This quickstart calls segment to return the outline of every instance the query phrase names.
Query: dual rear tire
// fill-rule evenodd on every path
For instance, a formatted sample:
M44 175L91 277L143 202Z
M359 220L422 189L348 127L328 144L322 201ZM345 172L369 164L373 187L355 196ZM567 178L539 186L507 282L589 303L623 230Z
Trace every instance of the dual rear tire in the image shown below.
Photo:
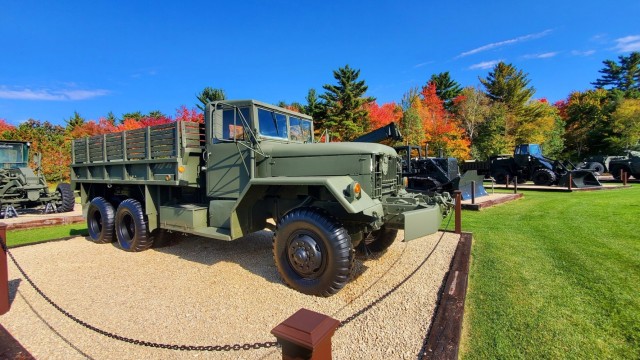
M136 252L148 249L153 243L153 238L149 235L148 226L142 205L136 199L127 199L121 202L115 212L112 205L102 197L96 197L89 204L87 215L87 222L89 235L92 241L98 243L109 243L117 240L120 247L125 251Z

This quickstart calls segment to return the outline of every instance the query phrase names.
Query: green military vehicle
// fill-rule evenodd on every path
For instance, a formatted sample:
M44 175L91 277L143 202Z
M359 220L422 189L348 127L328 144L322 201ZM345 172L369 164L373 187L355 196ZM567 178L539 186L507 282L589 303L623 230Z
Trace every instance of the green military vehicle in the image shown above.
M18 215L16 208L33 208L45 204L45 212L68 212L73 210L75 201L73 192L69 183L62 183L58 184L55 192L51 192L44 177L39 171L35 173L28 165L30 142L17 141L1 140L0 145L0 207L5 218ZM40 169L40 154L35 154L36 162Z
M393 242L399 229L403 229L406 241L436 232L443 218L450 210L452 201L449 195L430 196L407 193L404 189L400 159L392 148L379 144L345 143L314 143L312 118L299 113L253 100L212 102L205 107L205 124L179 122L76 140L73 144L72 183L80 192L91 239L99 243L117 240L121 248L128 251L140 251L148 248L171 232L191 234L229 242L268 227L271 219L274 223L273 254L278 272L289 286L306 294L328 296L340 290L349 279L354 257L354 247L364 242L380 252Z
M620 173L622 171L637 179L640 179L640 151L626 150L624 155L616 156L598 155L589 157L581 164L581 168L585 168L590 169L599 174L602 174L606 172L610 173L615 179L620 180Z

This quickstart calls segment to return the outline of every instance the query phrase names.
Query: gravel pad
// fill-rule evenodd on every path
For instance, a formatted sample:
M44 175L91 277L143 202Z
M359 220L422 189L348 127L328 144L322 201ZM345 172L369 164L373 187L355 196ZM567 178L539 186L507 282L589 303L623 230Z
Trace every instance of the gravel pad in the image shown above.
M40 289L65 310L94 327L126 337L160 343L208 346L276 341L270 330L302 307L322 313L342 321L377 299L413 272L435 247L428 261L404 284L369 310L338 330L332 339L334 359L359 359L416 358L423 344L442 284L460 235L439 233L406 243L401 241L403 232L383 256L376 257L357 256L355 267L355 278L335 296L324 298L303 295L289 288L280 280L272 258L271 232L263 231L235 241L227 242L198 238L186 238L174 246L130 254L111 244L94 244L82 237L10 250L18 262ZM165 359L188 358L281 359L280 348L216 352L179 351L138 346L112 339L87 329L67 318L46 302L22 277L9 259L9 273L12 308L0 320L10 333L37 359L140 359L144 358Z

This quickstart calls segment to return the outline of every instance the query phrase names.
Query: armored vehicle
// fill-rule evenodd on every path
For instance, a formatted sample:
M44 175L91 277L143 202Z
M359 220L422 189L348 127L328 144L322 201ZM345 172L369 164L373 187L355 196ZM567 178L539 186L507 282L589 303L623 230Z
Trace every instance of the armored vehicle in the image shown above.
M611 174L616 179L620 180L620 172L621 170L637 179L640 179L640 151L627 150L624 155L616 156L597 155L588 158L581 164L581 168L591 169L595 172L599 174L607 172Z
M0 204L5 218L13 215L17 216L16 208L31 208L46 204L48 211L67 212L73 210L75 200L73 191L68 183L62 183L58 184L55 192L51 192L44 177L39 171L40 155L34 154L38 165L37 173L28 167L28 163L30 143L23 141L13 141L1 140L0 145Z
M399 157L392 148L380 144L314 143L313 119L302 114L254 100L212 102L205 107L205 124L180 122L75 140L73 144L72 185L80 191L91 239L100 244L117 240L121 248L128 251L142 251L172 232L192 234L223 241L231 241L267 227L274 221L273 255L277 269L286 284L305 294L328 296L338 292L349 280L354 258L354 248L365 239L379 252L394 242L399 228L404 230L404 240L408 241L437 231L442 220L453 204L449 195L431 196L407 193L404 188Z

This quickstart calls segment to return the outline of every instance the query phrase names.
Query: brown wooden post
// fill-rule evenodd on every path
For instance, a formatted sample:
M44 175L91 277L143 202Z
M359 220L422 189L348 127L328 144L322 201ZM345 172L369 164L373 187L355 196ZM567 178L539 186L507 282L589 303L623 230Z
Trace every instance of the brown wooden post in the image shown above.
M312 359L316 360L332 358L331 349L331 338L341 322L326 315L305 309L300 309L290 317L275 327L271 332L282 346L282 356L283 360L303 359Z
M461 192L460 190L456 190L454 191L455 201L455 233L457 234L461 234L462 230L461 229L461 208L462 210L461 203Z
M471 204L475 204L475 191L476 183L477 182L473 181L471 183Z
M5 250L6 246L6 233L7 225L4 223L0 223L0 243L1 241L0 250L0 316L8 312L10 308L9 296L8 277L8 273L7 254Z
M509 182L510 180L509 175L506 175L506 181L505 188L508 189L509 187Z
M573 179L572 177L572 173L569 173L568 189L571 191L572 189L572 183Z
M626 185L625 182L624 170L622 169L620 169L620 179L623 183L623 185Z
M517 194L518 181L518 177L516 175L514 178L514 194Z

